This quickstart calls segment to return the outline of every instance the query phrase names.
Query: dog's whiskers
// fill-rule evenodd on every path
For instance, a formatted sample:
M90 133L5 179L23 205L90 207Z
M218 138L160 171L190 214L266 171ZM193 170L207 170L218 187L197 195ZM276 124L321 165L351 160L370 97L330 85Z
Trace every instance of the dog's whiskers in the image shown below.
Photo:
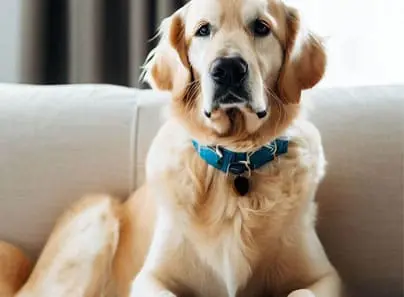
M275 131L276 131L280 123L284 120L287 115L286 114L287 111L283 108L283 104L281 99L279 97L271 88L267 87L265 87L265 91L269 97L269 98L273 99L272 103L273 102L279 112L280 116L277 120L274 127Z
M186 87L190 87L196 84L199 84L200 82L199 78L198 80L196 80L192 81L185 86Z
M185 103L186 105L187 110L192 110L196 100L195 101L195 97L200 91L200 85L198 82L200 81L193 81L187 85L187 92L186 97L187 99ZM190 113L188 113L187 116L190 117Z

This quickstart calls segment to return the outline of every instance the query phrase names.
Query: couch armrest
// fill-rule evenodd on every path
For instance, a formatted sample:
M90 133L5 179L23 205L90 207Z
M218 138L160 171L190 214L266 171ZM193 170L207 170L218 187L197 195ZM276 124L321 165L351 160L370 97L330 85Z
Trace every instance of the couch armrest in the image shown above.
M163 95L121 87L104 85L48 86L29 86L0 84L0 238L22 246L32 255L36 255L50 231L57 217L67 205L84 194L95 192L106 192L121 197L127 197L143 179L144 159L150 142L160 125L159 108L165 100ZM138 127L142 121L142 130Z

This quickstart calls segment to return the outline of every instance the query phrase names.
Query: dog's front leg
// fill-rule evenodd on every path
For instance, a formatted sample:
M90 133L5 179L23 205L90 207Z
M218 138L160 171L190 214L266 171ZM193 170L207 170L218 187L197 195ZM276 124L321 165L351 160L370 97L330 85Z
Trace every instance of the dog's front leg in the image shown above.
M165 287L163 283L156 278L153 273L145 271L141 271L134 281L131 288L130 297L176 297L176 295L172 293L169 289Z
M130 290L129 297L175 297L174 285L173 278L175 278L176 270L180 264L178 251L181 250L182 235L174 229L174 225L168 213L162 208L158 212L158 216L154 228L154 233L148 253L142 268L133 281Z
M325 296L330 297L342 297L341 286L341 282L339 277L336 272L330 272L319 279L313 284L306 289L297 290L288 295L288 297L321 297Z
M329 261L314 228L302 232L301 238L296 240L296 244L284 250L284 254L282 255L283 267L289 267L294 269L282 271L286 277L285 280L292 279L301 283L303 286L291 292L289 291L282 296L295 297L342 297L344 296L342 283L338 274Z

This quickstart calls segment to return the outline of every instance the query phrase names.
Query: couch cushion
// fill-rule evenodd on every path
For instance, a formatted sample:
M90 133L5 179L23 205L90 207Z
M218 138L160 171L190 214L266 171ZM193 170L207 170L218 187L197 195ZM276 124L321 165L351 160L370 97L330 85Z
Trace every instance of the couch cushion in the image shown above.
M56 219L68 205L86 193L103 192L126 198L143 179L143 175L144 163L147 148L161 123L156 109L164 99L160 93L156 94L149 91L142 91L122 87L103 85L36 86L0 84L0 238L23 247L34 257L38 254Z
M312 118L321 131L328 163L328 171L326 177L319 190L317 198L320 204L318 227L322 239L332 260L353 292L352 296L382 297L403 296L403 193L404 178L403 174L404 162L404 87L375 87L340 89L320 89L307 94L314 102Z

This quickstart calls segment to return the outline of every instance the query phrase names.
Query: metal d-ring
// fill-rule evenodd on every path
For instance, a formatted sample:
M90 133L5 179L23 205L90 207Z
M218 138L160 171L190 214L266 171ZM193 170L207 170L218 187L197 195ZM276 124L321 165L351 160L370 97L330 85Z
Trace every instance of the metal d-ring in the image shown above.
M227 168L226 171L226 175L228 176L230 171L230 167L234 164L242 164L247 168L248 172L248 177L251 177L252 173L252 170L250 160L251 153L247 153L246 156L247 156L247 160L245 161L238 161L233 163L229 163ZM241 173L238 175L243 175L244 173L245 172Z

